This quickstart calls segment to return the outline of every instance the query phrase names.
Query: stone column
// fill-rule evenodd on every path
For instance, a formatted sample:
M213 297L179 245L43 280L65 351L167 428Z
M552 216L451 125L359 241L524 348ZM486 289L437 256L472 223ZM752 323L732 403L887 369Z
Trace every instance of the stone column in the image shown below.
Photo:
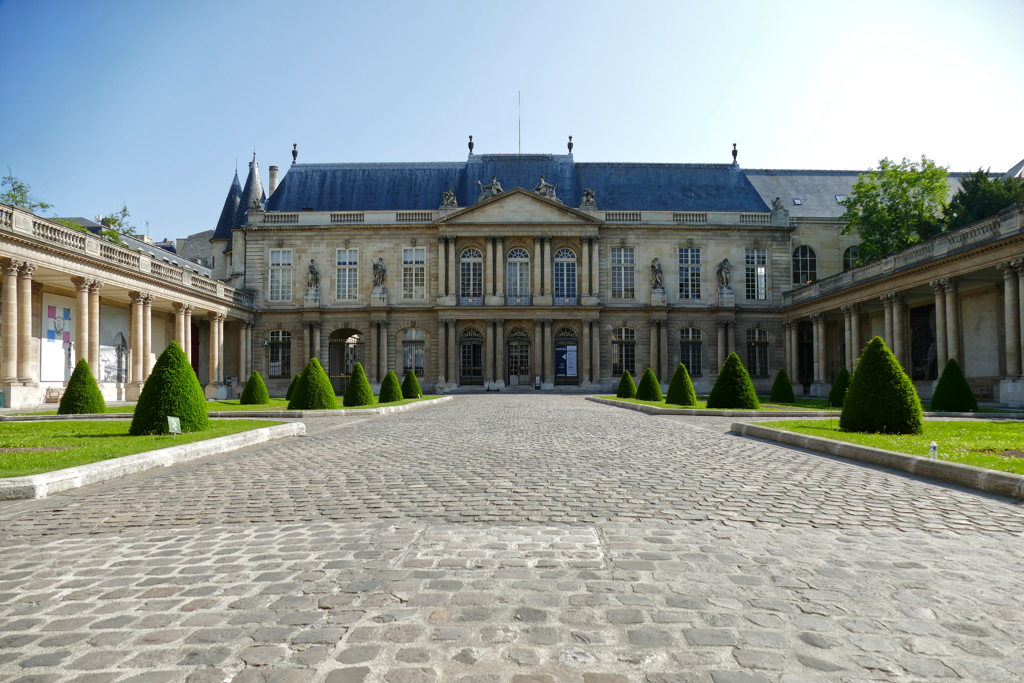
M544 375L541 380L543 384L553 385L554 381L553 352L552 319L544 319L544 347L543 351L544 365ZM549 256L550 248L550 240L545 240L545 251Z
M601 272L599 251L600 241L600 237L591 237L591 252L592 266L591 270L593 283L590 294L594 297L600 297Z
M190 304L184 304L183 309L184 339L185 343L184 350L188 360L191 366L193 361L192 354L192 316L193 306Z
M436 374L437 378L436 383L443 386L446 382L447 370L447 355L446 346L447 338L446 323L445 319L438 320L438 328L436 336L437 346L437 370Z
M736 352L736 324L734 320L728 323L726 342L727 340L727 356Z
M146 294L143 299L142 319L143 329L143 374L144 379L148 379L154 363L152 351L152 303L154 298L152 294Z
M822 363L820 343L820 334L819 319L822 315L818 313L811 314L813 339L812 347L813 357L813 383L817 383L821 381L822 373L821 367Z
M171 305L175 313L175 335L174 340L182 349L187 355L187 351L185 347L185 305L176 302Z
M852 348L851 355L851 365L847 370L853 372L859 360L860 354L863 346L861 337L860 322L860 317L861 303L851 304L851 324L852 322L851 337Z
M892 300L893 332L893 344L897 360L906 371L909 364L906 359L905 340L905 319L903 302L905 297L901 291L891 294Z
M82 277L72 277L71 281L75 285L76 293L75 347L75 365L82 359L88 362L89 332L89 281Z
M648 365L657 377L659 364L658 358L659 354L659 321L652 321L649 322L650 334L650 353Z
M89 342L88 361L94 377L97 381L100 377L100 296L99 292L102 286L101 282L95 280L90 284L89 295Z
M728 330L728 323L720 321L717 324L717 366L720 371L727 357L726 353Z
M660 334L659 347L660 361L658 377L661 383L668 383L671 377L669 370L668 335L668 326L667 321L660 321Z
M534 236L534 244L532 270L532 280L531 287L534 298L543 294L541 286L541 264L543 259L542 238L538 236Z
M1021 344L1020 357L1021 361L1021 372L1024 376L1024 259L1018 259L1013 262L1017 269L1018 277L1018 301L1019 303L1018 316L1020 330L1019 337Z
M494 238L490 236L485 237L486 246L484 260L484 274L483 291L485 299L494 295L493 287L494 251Z
M544 282L543 286L545 296L553 296L553 274L551 244L551 236L544 236L543 240L544 260Z
M0 372L0 379L4 382L16 382L18 377L18 344L19 324L18 285L18 271L20 264L10 259L4 259L0 264L2 268L3 287L2 308L0 312L0 338L2 342ZM8 408L11 403L8 399Z
M495 319L495 358L494 381L500 384L500 386L505 386L505 381L506 364L505 357L504 326L502 319Z
M790 320L782 320L783 332L783 342L784 346L783 353L783 366L788 376L790 373Z
M246 361L248 353L247 338L248 322L239 320L238 325L239 338L238 342L239 346L238 350L239 354L238 365L238 379L237 386L241 387L248 379L248 375L246 372Z
M950 358L955 358L960 366L964 368L964 360L962 356L960 345L959 318L958 285L959 278L944 278L946 291L946 316L947 338L947 347Z
M506 262L505 252L503 242L503 236L495 236L495 243L496 256L495 261L495 275L496 279L495 290L495 295L504 298L505 294L504 276L505 272Z
M844 318L843 324L844 332L844 365L848 370L852 365L850 360L851 352L851 317L849 305L842 305L839 309L843 312Z
M489 383L493 380L494 376L493 370L494 364L494 345L493 320L485 320L484 347L484 379L485 387L489 387Z
M591 321L585 319L582 323L582 330L581 347L578 352L581 381L588 384L591 380L590 372L592 351L591 342Z
M245 321L245 330L246 348L244 377L247 379L251 375L253 370L252 366L253 346L252 342L254 321Z
M322 324L318 321L311 322L312 334L312 341L313 357L316 357L319 362L323 365L322 359L320 358L321 352L321 334Z
M34 345L31 332L32 318L32 276L36 267L33 263L25 262L20 266L18 284L19 288L18 299L19 312L18 317L18 379L23 382L32 382L32 349Z
M448 360L448 382L456 386L459 381L458 348L456 336L457 331L457 327L455 319L448 319L448 342L447 346Z
M582 268L581 279L581 289L580 293L581 297L589 297L591 292L590 283L591 262L590 251L590 238L586 236L581 237L581 264Z
M884 311L884 340L887 347L891 350L893 349L893 302L891 294L880 295L880 299L883 303Z
M592 321L593 328L591 344L592 358L592 380L595 384L599 384L602 379L601 352L602 348L601 341L601 333L600 320L596 319Z
M381 360L380 365L381 367L380 382L385 378L390 368L388 351L389 341L388 323L385 321L380 321L380 335L381 345L380 354Z
M375 384L378 380L378 354L379 338L378 323L371 320L369 332L369 348L367 361L367 365L364 369L367 375L368 381Z
M144 295L136 290L129 293L131 304L131 320L130 337L131 371L130 380L132 384L140 385L144 379L143 344L143 301Z
M1004 282L1004 318L1006 361L1006 379L1015 379L1021 376L1021 340L1019 288L1019 283L1016 269L1012 263L1005 263L1000 266L1003 272Z
M946 321L945 288L940 279L930 281L930 285L933 290L935 299L935 317L936 325L935 336L936 340L937 362L940 374L948 359L948 355Z
M219 345L217 320L220 314L216 313L210 313L208 317L209 321L208 377L208 385L212 386L218 384L217 372ZM208 398L210 397L208 392Z
M447 238L444 236L438 236L438 242L439 246L438 253L438 287L440 296L448 296L447 255Z
M458 296L458 263L456 257L456 237L450 235L447 239L448 247L448 292L449 296Z

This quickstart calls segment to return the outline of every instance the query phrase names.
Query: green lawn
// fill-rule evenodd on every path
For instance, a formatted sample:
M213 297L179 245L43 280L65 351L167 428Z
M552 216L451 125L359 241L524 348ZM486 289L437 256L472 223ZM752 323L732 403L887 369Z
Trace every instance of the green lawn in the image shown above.
M288 400L283 398L271 398L269 404L249 405L240 405L238 399L226 400L214 400L206 402L208 412L251 411L282 410L287 408ZM418 401L432 399L438 396L424 396L418 399L409 399L383 404L377 404L374 396L375 404L350 408L345 408L342 404L341 397L338 397L338 409L350 409L371 408L402 405ZM134 413L135 405L125 405L122 406L107 407L107 413ZM40 412L24 413L16 413L13 415L57 415L57 410Z
M827 400L814 398L798 398L796 404L780 404L761 402L761 409L766 411L777 410L833 410L827 408ZM645 401L634 399L622 399L612 395L597 397L601 398L640 404L650 405L662 408L673 408L707 409L706 404L707 397L698 397L697 406L679 406L668 404L664 401L659 402Z
M211 420L209 429L203 432L182 434L175 436L128 436L129 423L125 420L0 423L0 477L12 477L32 475L172 446L223 436L253 429L281 424L278 420ZM60 448L65 450L34 452L8 450L25 448Z
M1008 421L926 421L922 435L901 435L871 434L839 431L837 419L822 420L800 420L756 423L764 426L920 456L928 456L930 443L936 441L940 459L991 469L1024 474L1024 424ZM1016 450L1018 457L999 455L1004 451Z

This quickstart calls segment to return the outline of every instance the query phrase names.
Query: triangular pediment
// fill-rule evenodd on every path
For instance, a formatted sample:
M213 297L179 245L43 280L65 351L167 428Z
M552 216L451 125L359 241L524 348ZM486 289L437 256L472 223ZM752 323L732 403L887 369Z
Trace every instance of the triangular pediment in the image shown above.
M554 223L573 224L598 224L600 220L582 211L565 206L557 202L520 188L515 188L454 212L440 218L436 222L442 224L516 224L531 223L550 224Z

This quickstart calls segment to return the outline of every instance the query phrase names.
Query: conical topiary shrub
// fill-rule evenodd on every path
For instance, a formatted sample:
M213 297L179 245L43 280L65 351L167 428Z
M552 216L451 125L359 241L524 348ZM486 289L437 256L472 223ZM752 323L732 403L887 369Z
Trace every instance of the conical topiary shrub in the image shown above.
M842 408L852 377L844 365L839 372L833 384L828 396L828 407Z
M301 380L296 387L289 405L289 409L308 410L328 410L337 408L337 402L333 388L327 375L316 357L310 359L302 372Z
M290 401L293 397L294 391L298 384L301 379L301 373L297 373L293 378L286 392L285 398Z
M79 359L66 389L62 397L57 411L58 415L105 413L105 402L92 374L88 362L84 359Z
M636 397L637 390L632 378L628 370L624 370L616 394L617 398L622 398L631 399Z
M787 403L791 404L796 402L796 398L792 386L791 380L783 367L779 371L773 383L769 397L769 401L773 403Z
M389 403L402 400L403 398L401 387L396 375L393 371L389 371L381 385L378 398L378 403Z
M861 355L845 398L839 424L841 430L871 433L920 434L923 430L922 407L914 386L880 337L874 337Z
M136 407L129 431L129 435L164 434L169 433L167 416L179 417L182 433L205 431L210 426L205 398L197 377L180 346L173 340L157 359L150 376L146 381Z
M644 373L636 392L636 398L640 400L656 402L661 402L664 398L657 378L650 367Z
M679 363L670 383L666 397L666 403L679 406L697 406L697 401L696 394L686 367L683 363Z
M343 405L347 407L370 405L374 404L374 397L368 380L361 364L357 363L353 368L343 399Z
M270 404L269 392L258 371L253 371L245 386L239 400L240 405L255 405Z
M299 373L293 380L290 389L290 396L287 396L288 399L287 410L302 410L305 406L308 387L304 373Z
M722 409L759 409L760 405L753 385L747 372L736 352L730 354L726 360L710 393L707 403L707 408Z
M954 358L950 358L947 363L939 379L930 403L930 409L934 411L957 412L978 412L977 400L958 363Z
M422 391L418 382L418 380L412 368L407 371L401 387L402 395L405 399L414 399L422 396Z

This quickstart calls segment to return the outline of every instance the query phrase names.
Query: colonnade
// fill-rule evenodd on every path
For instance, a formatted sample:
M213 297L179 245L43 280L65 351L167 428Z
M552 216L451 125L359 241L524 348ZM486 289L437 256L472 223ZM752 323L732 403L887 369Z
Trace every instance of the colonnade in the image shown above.
M1006 356L1006 379L1016 379L1024 375L1024 257L1000 265L1003 275L1004 299L1004 321Z
M31 332L33 283L32 278L36 266L30 262L5 259L0 264L2 268L3 293L0 334L2 340L0 372L0 381L7 383L33 381L31 359L33 340Z

